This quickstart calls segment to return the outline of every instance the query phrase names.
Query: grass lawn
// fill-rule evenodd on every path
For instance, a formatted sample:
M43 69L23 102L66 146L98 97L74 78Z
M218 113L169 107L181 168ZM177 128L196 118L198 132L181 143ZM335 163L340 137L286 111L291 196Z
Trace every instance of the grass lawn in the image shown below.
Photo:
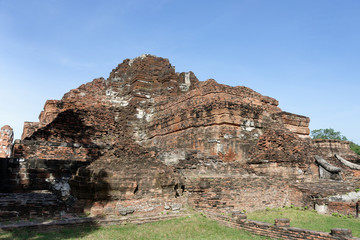
M12 239L16 240L25 239L35 239L39 240L52 239L92 239L96 240L105 239L121 239L125 240L148 239L217 239L221 240L226 239L271 239L264 237L257 236L247 232L225 227L220 225L215 221L209 219L199 214L195 214L188 217L140 225L129 224L125 225L109 226L103 227L99 226L91 227L79 227L73 228L69 227L54 231L38 232L35 230L0 233L0 239ZM360 219L353 219L324 215L320 215L312 211L299 210L292 208L287 209L281 208L279 209L268 209L264 211L259 211L247 213L248 219L265 222L274 223L274 218L287 218L291 219L291 226L295 227L326 232L330 232L330 228L347 228L352 230L353 236L360 237Z
M346 217L338 217L327 215L321 215L309 210L297 210L293 208L286 209L282 208L278 209L268 209L265 211L256 211L251 213L247 213L248 219L270 223L274 223L275 218L290 218L290 226L319 231L326 232L330 232L330 229L335 228L346 228L352 230L353 236L360 237L360 219L350 219Z
M215 239L223 240L225 239L271 239L254 235L248 232L238 230L222 226L216 222L200 215L201 214L195 214L188 217L140 225L135 225L131 224L119 226L93 227L88 227L66 228L57 231L39 232L33 230L29 232L23 231L0 233L0 239L12 239L16 240L23 239L35 239L40 240L55 239L92 239L96 240L105 239L122 239L124 240L147 239Z

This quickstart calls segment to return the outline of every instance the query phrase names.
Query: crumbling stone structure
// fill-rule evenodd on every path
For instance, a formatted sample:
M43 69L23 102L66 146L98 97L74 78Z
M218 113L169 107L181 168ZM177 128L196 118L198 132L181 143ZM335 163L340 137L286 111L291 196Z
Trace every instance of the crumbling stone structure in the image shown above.
M126 59L112 71L107 79L99 78L70 91L60 100L47 100L37 123L25 122L21 140L16 141L13 148L13 163L12 182L16 191L50 190L66 202L67 209L82 209L92 214L121 215L169 210L176 211L187 204L202 209L224 211L245 209L249 211L269 207L279 207L292 204L296 205L315 204L309 196L310 187L306 185L331 180L322 179L319 173L320 166L314 156L320 156L330 164L341 165L331 154L336 153L355 163L358 158L350 155L343 143L332 148L324 143L312 141L309 137L309 118L282 111L278 106L278 101L242 86L232 87L220 84L211 79L201 83L192 72L177 73L168 60L150 55L143 55L132 60ZM354 183L360 170L352 169L341 177Z
M0 158L9 158L11 155L11 148L13 140L13 129L8 125L4 125L0 130Z
M13 140L13 129L8 125L4 125L0 130L0 192L4 192L7 191L8 183L8 171L7 173L9 158L11 157L11 153Z

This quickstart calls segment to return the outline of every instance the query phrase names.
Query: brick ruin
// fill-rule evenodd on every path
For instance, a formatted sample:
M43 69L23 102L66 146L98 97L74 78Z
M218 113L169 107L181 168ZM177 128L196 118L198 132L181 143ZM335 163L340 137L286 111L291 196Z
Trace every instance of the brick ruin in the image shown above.
M290 226L291 219L283 218L274 219L274 224L263 222L248 220L246 214L239 212L233 212L231 218L230 216L207 212L206 216L216 221L221 224L232 228L245 230L254 234L269 237L272 239L285 239L290 240L305 239L328 240L337 240L341 239L352 240L359 240L360 238L354 237L352 235L352 230L348 229L335 228L331 229L331 232L322 232L304 229Z
M4 186L6 185L7 181L7 161L4 159L11 157L11 153L13 138L13 134L14 136L13 129L8 125L4 125L0 130L0 191L4 190Z
M143 55L132 60L126 59L113 70L107 79L98 78L66 93L61 100L48 100L39 116L39 122L25 122L22 138L13 143L11 156L1 156L3 173L2 198L8 200L0 202L0 216L12 217L33 214L41 216L53 215L58 210L65 212L86 212L92 215L116 215L159 213L163 211L177 211L189 205L197 209L228 212L245 210L250 211L269 207L298 206L308 206L322 212L345 212L356 216L359 212L358 202L360 195L356 189L360 189L360 157L349 150L349 143L335 140L312 140L309 136L310 118L282 111L278 106L278 101L242 86L233 87L220 84L211 79L200 83L193 72L177 73L168 60L150 55ZM27 207L20 211L16 206L19 198L30 198L37 193L37 199L50 199L47 206L36 210ZM7 129L1 129L1 136L12 136Z
M11 155L11 150L13 139L13 129L8 125L4 125L0 130L0 158L9 158Z

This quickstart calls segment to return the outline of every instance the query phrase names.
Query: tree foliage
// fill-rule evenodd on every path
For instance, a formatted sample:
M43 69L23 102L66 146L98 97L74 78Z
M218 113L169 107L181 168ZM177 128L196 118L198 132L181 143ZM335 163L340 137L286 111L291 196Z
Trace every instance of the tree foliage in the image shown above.
M311 131L311 137L314 139L335 139L345 141L347 141L347 138L340 133L339 131L335 131L335 130L331 128L326 128L328 129L319 129Z
M360 155L360 145L358 145L352 142L350 145L350 149L359 155Z

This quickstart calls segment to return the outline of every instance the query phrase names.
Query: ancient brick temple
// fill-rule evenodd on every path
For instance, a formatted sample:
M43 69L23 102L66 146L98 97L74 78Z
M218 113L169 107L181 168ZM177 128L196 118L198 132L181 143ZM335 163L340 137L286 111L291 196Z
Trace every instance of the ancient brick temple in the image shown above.
M60 100L48 100L39 116L39 122L25 122L21 140L15 141L9 164L8 184L12 192L25 193L47 189L64 203L63 208L69 210L80 209L92 214L119 215L177 210L189 205L194 208L221 211L264 209L268 207L280 207L288 205L308 206L331 212L331 197L352 192L357 188L360 175L359 157L350 151L348 142L324 140L311 140L309 136L309 118L282 111L278 106L278 101L242 86L232 87L220 84L211 79L201 83L192 72L177 73L168 60L150 55L143 55L132 60L126 59L112 71L107 79L99 78L70 91ZM353 198L340 200L354 207L360 197L355 194Z

